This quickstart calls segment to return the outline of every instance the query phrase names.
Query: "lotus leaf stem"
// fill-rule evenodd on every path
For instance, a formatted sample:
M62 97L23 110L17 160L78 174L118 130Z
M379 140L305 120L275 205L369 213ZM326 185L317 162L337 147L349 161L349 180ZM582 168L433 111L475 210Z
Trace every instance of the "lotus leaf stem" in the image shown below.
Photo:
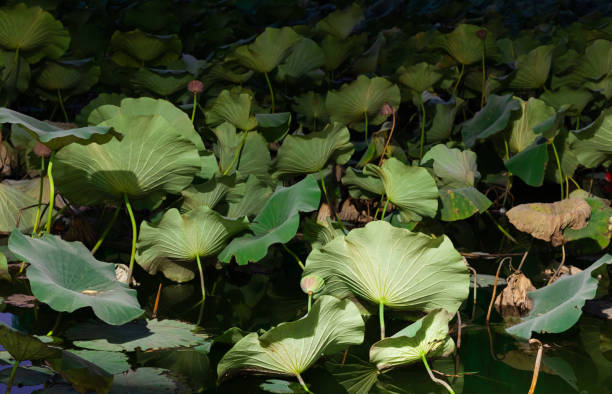
M384 220L386 211L389 203L389 200L388 195L384 206L383 209L381 217L381 220Z
M309 291L308 294L308 313L310 312L312 304L312 295L313 295L312 291Z
M330 200L328 195L322 170L319 170L319 174L321 182L321 187L323 190L326 201L328 205L334 214L334 216L344 232L347 232L347 230L343 223L339 217L334 206L331 205Z
M423 151L425 139L425 122L426 112L424 104L421 95L418 96L418 97L420 109L421 109L421 120L420 118L421 128L420 143L419 156L420 160L423 156Z
M486 52L485 54L486 49L485 40L482 40L482 81L481 108L485 107L484 106L486 93L486 71L485 58Z
M271 113L275 113L275 98L274 93L271 82L269 76L267 72L264 72L264 74L268 87L271 97Z
M582 190L581 186L576 182L577 181L572 178L574 177L568 176L567 177L568 178L572 181L577 188L578 190Z
M313 394L308 388L306 384L303 379L299 373L296 373L296 376L301 386L307 394L308 393Z
M504 193L504 197L502 203L502 207L505 207L507 196L511 187L511 182L512 174L509 170L507 173L507 177L506 186ZM505 150L506 153L505 160L508 160L510 157L508 144L506 140L504 140Z
M60 107L63 113L66 124L67 123L69 122L69 119L66 111L64 105L63 100L60 89L58 89L57 92L58 99Z
M493 222L501 233L512 242L516 244L518 243L499 223L495 220L489 211L485 211L485 212L487 215Z
M201 262L199 254L196 255L196 260L199 272L200 278L201 291L202 295L202 301L200 302L204 303L206 298L205 287L204 276Z
M561 164L560 162L558 153L555 146L554 142L551 143L556 162L560 179L561 196L561 200L565 199L564 198L564 193L563 178L564 180Z
M133 269L135 257L136 250L137 232L137 227L136 222L130 202L127 194L124 192L124 201L131 221L132 229L132 240L130 260L129 267L127 282L129 287L131 282L133 273Z
M197 92L194 92L193 95L193 107L192 111L191 120L192 124L194 123L196 110L197 106Z
M379 314L380 328L381 340L385 338L385 331L384 312L384 305L381 301L379 304Z
M459 311L456 312L457 320L457 334L456 349L459 350L461 346L461 345L462 323L460 313Z
M381 156L379 160L378 166L380 167L385 157L395 128L396 122L396 113L395 108L393 108L392 117L392 126L388 137L386 142Z
M5 394L10 394L14 379L16 375L17 370L19 366L20 361L16 360L11 371L7 384Z
M565 260L566 256L565 250L564 243L561 244L562 255L562 259L558 267L555 271L552 276L547 283L547 286L550 285L559 274L561 270L564 265Z
M43 194L44 184L44 165L45 163L44 156L41 156L41 166L40 179L39 194L37 208L35 221L32 234L36 234L41 215L42 198Z
M486 318L486 322L488 325L490 318L490 316L494 302L496 294L497 286L498 281L501 268L504 262L508 260L511 262L512 257L505 257L499 262L494 282L493 291Z
M51 151L49 158L47 170L47 176L49 180L49 206L48 219L46 225L46 232L51 233L53 217L54 200L55 194L54 182L52 172L53 162L55 154L55 151Z
M303 271L305 268L305 267L303 263L299 257L284 244L281 244L285 250L286 251L293 257L301 268Z
M104 241L106 237L112 228L118 216L121 207L122 206L118 205L114 212L112 217L111 220L107 226L99 239L94 246L91 251L92 255L95 254Z
M248 135L248 131L244 131L244 134L240 144L235 153L229 166L223 171L223 176L228 175L231 170L238 160L239 157Z
M569 199L569 180L567 174L565 177L565 194Z
M533 338L529 340L530 344L536 343L538 346L538 351L536 357L532 379L530 387L528 394L533 394L537 383L539 372L542 357L543 349L543 344L538 340Z
M56 320L53 327L52 328L46 335L47 336L53 336L53 335L57 330L61 322L62 316L62 312L58 312L58 314L56 318Z
M457 89L460 83L464 72L465 66L463 63L461 66L460 73L456 82L453 89L452 94L454 96Z
M448 383L441 379L435 377L432 372L430 368L426 358L425 353L421 353L421 358L432 381L446 388L449 393L454 394L456 394L455 393L452 388Z
M365 124L364 128L365 132L365 140L366 146L368 143L368 116L367 111L364 111L364 120Z
M156 297L152 314L152 318L154 319L157 317L157 313L159 305L159 302L162 288L162 284L160 281Z

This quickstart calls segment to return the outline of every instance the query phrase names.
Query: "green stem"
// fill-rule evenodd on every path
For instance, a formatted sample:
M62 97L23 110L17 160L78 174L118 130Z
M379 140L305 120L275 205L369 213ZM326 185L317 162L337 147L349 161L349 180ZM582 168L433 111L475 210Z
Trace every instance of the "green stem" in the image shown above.
M44 156L41 156L41 167L40 178L39 195L37 208L35 221L33 229L33 235L36 234L41 215L41 210L42 200L44 185L44 162L45 164Z
M55 155L55 151L52 151L49 158L47 170L47 176L49 180L49 206L48 219L46 225L46 232L51 234L52 223L53 219L54 197L55 192L54 183L52 172L53 161Z
M486 76L485 55L485 40L482 40L482 45L483 43L482 50L482 87L481 104L481 108L483 108L485 102L486 88Z
M19 366L19 360L16 360L11 371L7 384L5 393L8 394L10 394L13 383L17 370Z
M193 107L192 111L191 120L192 124L194 123L196 110L197 106L197 93L194 92L193 95Z
M336 211L332 206L330 202L326 188L324 177L322 173L322 170L319 170L319 174L321 182L321 186L323 190L326 201L329 207L332 211L333 212L337 222L338 222L344 231L347 232L347 230L343 223L340 219Z
M268 87L271 97L271 112L274 113L275 111L275 98L274 93L271 82L269 78L269 76L267 72L264 73L264 74Z
M454 96L457 89L461 81L464 71L465 66L462 63L459 76L455 85L454 86L452 93L453 97Z
M389 198L387 197L385 204L383 208L382 214L381 216L381 220L384 220L387 207L389 203Z
M561 200L565 199L564 198L564 194L563 179L564 179L561 165L557 150L555 146L554 142L555 141L551 142L552 147L558 169L560 179L561 195Z
M60 324L62 316L62 312L59 312L56 318L56 319L55 323L53 327L46 335L47 336L52 336L57 330Z
M57 90L57 91L58 101L59 99L59 104L64 116L65 120L66 123L70 122L66 111L64 105L60 89Z
M450 385L443 380L435 377L432 372L425 356L425 352L421 353L421 358L432 381L436 383L445 387L449 393L454 394L456 394L455 393Z
M380 328L381 340L385 338L385 331L384 312L384 304L381 302L379 305L379 314Z
M308 393L313 394L308 388L303 379L299 373L297 373L296 376L301 386L307 394Z
M499 223L495 220L489 211L485 211L485 212L487 215L493 222L501 233L512 242L516 244L518 243Z
M312 293L313 295L312 291L309 291L308 294L308 313L310 312L312 304Z
M96 253L96 252L102 244L113 226L118 216L121 207L122 206L118 205L109 223L99 239L92 249L91 252L92 255Z
M418 96L419 100L419 104L421 109L421 128L420 143L419 158L423 158L423 151L425 139L425 119L426 115L425 108L421 95Z
M507 174L506 188L505 189L504 196L502 204L502 207L505 207L508 194L511 186L511 182L512 174L509 170ZM505 155L505 160L508 160L510 157L508 144L506 140L504 138L505 151L506 157Z
M293 257L301 268L303 271L305 268L305 267L303 263L299 257L284 244L281 244L285 250L287 252Z
M248 131L245 131L243 137L239 146L230 164L227 169L223 171L223 176L228 175L231 170L238 160L239 157L242 149L245 143L248 133Z
M368 143L368 117L367 112L364 112L365 124L365 140L366 146Z
M124 192L124 201L131 221L132 231L132 241L129 268L127 281L128 285L131 283L136 250L137 232L137 227L136 222L130 202L128 196Z
M205 289L205 285L203 271L199 255L196 255L196 260L200 276L200 281L202 296L202 303L206 302L205 301L206 296Z

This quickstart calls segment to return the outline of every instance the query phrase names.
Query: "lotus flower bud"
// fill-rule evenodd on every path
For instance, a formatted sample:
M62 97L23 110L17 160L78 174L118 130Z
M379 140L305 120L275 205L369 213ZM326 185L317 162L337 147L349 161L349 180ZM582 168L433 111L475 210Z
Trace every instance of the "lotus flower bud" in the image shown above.
M188 91L194 94L197 94L202 93L203 89L203 84L201 81L197 80L193 80L189 82L187 87Z
M50 156L51 152L50 148L49 148L45 145L37 141L33 149L34 154L39 157L45 157L45 158Z
M487 31L485 29L481 29L477 31L476 34L481 40L483 40L485 39L487 35Z
M304 293L309 294L313 294L321 290L324 285L324 280L318 276L314 275L308 275L303 277L300 283L301 288Z
M387 116L391 115L394 113L394 109L393 106L388 103L385 103L382 107L380 113L382 114L380 115Z

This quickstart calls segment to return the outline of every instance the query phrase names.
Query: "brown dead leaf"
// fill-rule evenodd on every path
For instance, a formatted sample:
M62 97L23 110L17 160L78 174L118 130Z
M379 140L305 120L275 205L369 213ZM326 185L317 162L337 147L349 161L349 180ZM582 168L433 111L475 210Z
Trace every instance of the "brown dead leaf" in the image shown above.
M17 307L22 308L34 308L36 305L36 299L34 296L23 294L13 294L5 298L4 303Z
M0 173L3 177L7 177L12 175L13 171L18 164L17 154L15 150L5 142L3 140L0 144Z
M497 297L495 301L495 307L498 313L503 317L523 317L529 313L533 306L532 300L528 298L527 293L536 289L525 275L521 273L516 273L509 276L507 280L507 285L501 293Z
M356 223L367 223L375 219L370 216L364 211L359 212L357 208L351 198L347 198L342 205L340 212L338 214L340 220L345 221Z
M317 216L317 221L320 222L325 222L327 218L331 218L331 210L328 204L324 202L325 203L322 203L318 211Z
M563 242L563 230L569 227L576 230L580 229L586 226L591 213L591 208L585 200L580 198L572 198L552 203L537 203L523 204L516 206L507 212L506 214L511 223L519 230L530 234L534 237L546 241L551 242L553 246L560 246Z
M565 265L563 266L562 266L560 271L557 277L553 282L559 279L561 276L566 275L573 275L582 272L582 270L574 266L570 265L569 266ZM546 268L543 273L544 279L548 281L553 275L555 271L555 269L550 268Z

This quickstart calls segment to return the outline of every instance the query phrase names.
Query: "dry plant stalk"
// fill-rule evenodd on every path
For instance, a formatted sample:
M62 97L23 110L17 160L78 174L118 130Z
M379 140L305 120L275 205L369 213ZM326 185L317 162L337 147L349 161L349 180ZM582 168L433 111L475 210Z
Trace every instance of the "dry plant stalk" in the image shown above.
M528 314L531 310L533 306L532 300L528 297L527 293L536 289L528 278L523 274L519 272L510 275L507 279L507 285L495 300L495 308L502 317L522 317Z

